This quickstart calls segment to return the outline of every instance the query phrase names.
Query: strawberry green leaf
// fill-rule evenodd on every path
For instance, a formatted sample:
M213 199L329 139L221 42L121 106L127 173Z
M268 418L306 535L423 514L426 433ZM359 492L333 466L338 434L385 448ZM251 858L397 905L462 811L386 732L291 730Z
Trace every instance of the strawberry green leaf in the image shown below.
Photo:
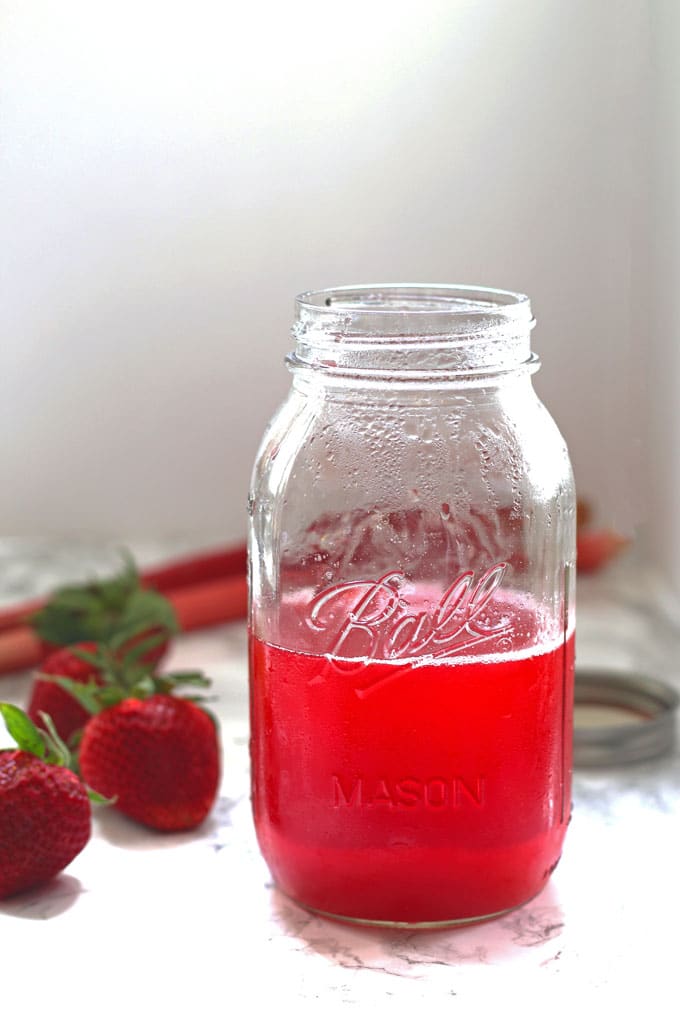
M8 730L20 749L32 754L50 764L64 765L72 768L72 757L70 752L59 736L50 716L44 712L40 713L45 729L41 731L20 708L7 703L0 703L0 712Z
M67 745L70 753L72 761L76 762L77 755L84 732L84 726L78 729L73 731L69 736Z
M99 703L97 710L98 712L105 708L110 707L130 696L130 690L119 685L113 685L106 687L100 688L98 697Z
M105 665L104 659L108 657L102 655L101 651L95 652L91 652L85 649L79 648L74 648L71 653L77 658L98 669Z
M150 697L156 693L156 683L154 682L154 678L147 674L147 675L141 678L133 687L131 692L133 696L142 699Z
M86 784L83 784L87 793L89 799L92 803L100 805L110 806L115 804L118 798L116 796L108 798L93 789Z
M87 611L91 605L91 594L87 591L74 588L63 588L60 593L60 605L65 609L70 609L76 611L82 610Z
M202 673L194 670L190 670L182 671L181 670L168 672L163 674L163 679L168 679L178 683L189 684L197 686L206 687L210 686L212 681Z
M169 635L179 629L171 603L157 592L141 588L138 574L130 555L124 555L124 566L119 574L107 580L96 580L80 585L67 585L57 590L44 608L33 615L30 621L34 629L45 641L58 645L65 645L87 640L109 642L113 640L122 643L147 631L159 629Z
M156 684L158 689L165 693L172 692L176 687L183 686L189 686L207 688L211 686L211 680L203 674L193 671L166 673L156 678Z
M81 683L64 676L38 674L39 679L52 682L56 684L72 696L89 714L93 715L99 712L101 707L98 695L101 694L102 688L95 682Z
M211 685L211 680L201 673L193 672L181 672L177 672L164 674L154 677L154 683L156 692L161 693L174 693L175 688L182 686L192 686L206 688Z
M0 703L0 711L7 729L19 748L37 756L43 758L46 752L45 743L39 730L24 712L16 706L8 703Z
M132 666L144 659L146 654L156 648L165 643L169 635L168 630L159 630L140 640L134 640L136 635L132 635L133 644L120 656L120 662L123 668ZM116 638L111 641L111 647L115 648L119 648L131 639L127 638L123 640Z
M178 626L174 611L168 600L157 592L138 588L130 593L117 621L115 635L112 635L120 646L125 640L130 640L146 630L157 628L169 634L177 632Z
M59 735L52 719L49 714L41 710L40 715L47 738L48 752L46 760L54 764L64 765L69 768L72 767L72 755L69 749Z

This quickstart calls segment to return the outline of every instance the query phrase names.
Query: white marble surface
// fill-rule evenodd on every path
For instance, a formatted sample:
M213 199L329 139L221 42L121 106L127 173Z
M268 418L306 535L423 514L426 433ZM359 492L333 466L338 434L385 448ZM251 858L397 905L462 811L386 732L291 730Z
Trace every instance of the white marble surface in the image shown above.
M668 1017L677 1016L680 993L677 916L680 903L680 755L621 770L576 772L574 814L561 863L544 892L526 907L491 923L429 934L355 929L307 914L274 889L255 842L248 793L247 669L244 625L238 624L183 638L177 643L170 666L201 666L213 676L224 747L222 788L216 810L198 832L181 835L152 834L106 808L96 808L93 839L62 875L45 888L0 903L0 1007L18 1007L27 994L43 1003L45 1017L83 1017L124 1015L193 1016L204 1010L217 1017L248 1017L268 1007L302 1015L374 1015L376 1007L400 1017L420 1006L436 1016L475 1017L502 1011L511 1016L568 1016L581 1009L588 1018L603 1008L631 1013L636 1007ZM0 678L2 699L24 701L29 677Z

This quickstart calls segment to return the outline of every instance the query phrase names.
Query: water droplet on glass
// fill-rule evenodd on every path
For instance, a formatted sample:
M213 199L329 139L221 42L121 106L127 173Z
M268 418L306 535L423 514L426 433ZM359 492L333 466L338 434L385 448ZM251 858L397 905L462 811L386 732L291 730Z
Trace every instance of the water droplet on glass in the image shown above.
M414 416L410 416L404 420L404 432L409 439L415 440L419 438L419 423L418 418Z

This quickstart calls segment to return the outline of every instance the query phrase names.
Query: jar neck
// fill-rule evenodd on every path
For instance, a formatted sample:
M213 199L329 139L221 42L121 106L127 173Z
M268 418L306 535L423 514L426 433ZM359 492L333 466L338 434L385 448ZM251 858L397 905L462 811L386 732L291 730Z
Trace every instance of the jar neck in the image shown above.
M406 386L459 385L488 385L492 377L536 371L539 361L530 351L530 333L534 324L528 297L506 291L450 286L388 284L339 288L302 294L296 301L297 316L292 332L295 348L286 361L295 373L323 375L327 384L334 380L369 385L401 384Z

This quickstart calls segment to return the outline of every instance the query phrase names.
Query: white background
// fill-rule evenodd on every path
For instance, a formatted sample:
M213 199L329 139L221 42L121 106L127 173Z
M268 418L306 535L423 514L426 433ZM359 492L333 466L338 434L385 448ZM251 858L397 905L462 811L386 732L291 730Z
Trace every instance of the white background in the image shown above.
M538 320L533 342L544 363L536 385L569 440L581 493L595 498L602 520L630 530L649 518L649 423L665 436L668 424L664 408L653 421L644 369L653 347L647 303L650 258L662 259L672 277L668 251L654 254L654 222L668 224L669 162L657 145L673 115L673 31L680 32L673 0L434 0L375 2L187 3L0 1L2 300L0 310L0 527L5 534L215 535L231 540L243 536L248 475L262 430L289 384L283 364L295 293L307 288L389 280L475 283L529 292Z

